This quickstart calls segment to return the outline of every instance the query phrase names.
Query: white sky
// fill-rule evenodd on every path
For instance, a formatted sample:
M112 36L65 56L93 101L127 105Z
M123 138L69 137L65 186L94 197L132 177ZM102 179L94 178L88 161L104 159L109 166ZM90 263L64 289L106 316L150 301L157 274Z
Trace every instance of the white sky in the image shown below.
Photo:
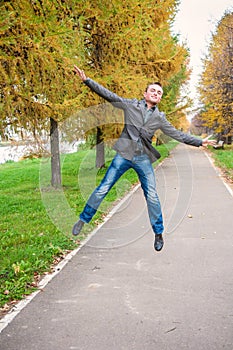
M177 15L173 26L174 32L180 34L182 42L186 41L190 51L190 65L193 70L190 83L191 98L195 98L195 85L197 84L199 75L202 67L201 59L207 51L209 37L216 27L216 23L222 18L226 10L233 10L233 0L180 0L179 11Z

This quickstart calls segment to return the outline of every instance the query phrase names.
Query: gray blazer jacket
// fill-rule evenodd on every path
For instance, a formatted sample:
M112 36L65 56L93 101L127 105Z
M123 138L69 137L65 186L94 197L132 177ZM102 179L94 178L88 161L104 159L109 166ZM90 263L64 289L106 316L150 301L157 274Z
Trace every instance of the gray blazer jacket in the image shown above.
M138 144L138 139L141 139L145 153L147 153L150 158L151 162L156 161L160 155L151 145L152 139L156 130L160 129L163 133L180 142L198 147L202 145L202 140L180 131L171 125L166 118L164 113L160 112L157 107L145 124L143 117L144 109L144 105L143 100L131 99L123 98L105 88L96 82L89 78L87 78L84 82L90 89L109 102L118 108L123 109L124 113L124 128L119 138L113 147L123 158L130 160L134 157Z

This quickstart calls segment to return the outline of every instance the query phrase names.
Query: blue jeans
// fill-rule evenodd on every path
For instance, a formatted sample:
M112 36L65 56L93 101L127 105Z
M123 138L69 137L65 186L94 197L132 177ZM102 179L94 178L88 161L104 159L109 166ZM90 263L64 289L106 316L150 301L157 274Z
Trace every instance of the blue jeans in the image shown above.
M155 234L160 234L164 231L163 220L160 203L156 189L156 184L154 170L148 156L146 154L134 156L133 160L128 160L117 154L112 161L103 179L98 187L94 191L91 195L86 204L83 211L80 215L80 219L87 224L92 218L96 212L99 206L104 198L116 182L125 172L131 168L135 170L139 178L144 194L147 204L149 217L151 225Z

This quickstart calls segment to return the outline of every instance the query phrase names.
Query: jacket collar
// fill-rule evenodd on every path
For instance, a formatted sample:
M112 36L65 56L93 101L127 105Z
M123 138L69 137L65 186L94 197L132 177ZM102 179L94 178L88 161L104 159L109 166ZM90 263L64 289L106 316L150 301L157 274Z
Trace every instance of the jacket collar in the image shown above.
M145 99L143 99L139 101L139 104L141 111L143 121L144 119L143 117L146 110L147 106ZM147 121L146 124L151 121L151 117L155 114L154 113L158 111L158 108L156 104L155 106L151 108L154 111L151 114L151 115Z
M141 102L144 109L145 109L149 108L147 106L146 100L144 99L142 99ZM157 109L157 105L156 105L152 107L151 106L151 110L155 111Z

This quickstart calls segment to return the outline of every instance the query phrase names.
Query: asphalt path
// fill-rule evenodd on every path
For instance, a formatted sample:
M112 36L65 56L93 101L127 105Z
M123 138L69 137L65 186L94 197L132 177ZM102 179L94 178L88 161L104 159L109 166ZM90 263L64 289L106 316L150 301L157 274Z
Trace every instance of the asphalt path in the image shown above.
M135 189L117 208L114 213L91 237L56 276L18 314L0 333L0 350L68 350L73 349L86 350L132 350L177 350L233 350L233 199L230 191L224 184L219 174L212 165L205 152L201 149L183 145L179 145L165 161L156 170L157 187L161 200L165 219L166 231L164 235L165 243L162 252L155 252L153 246L154 236L149 224L145 203L140 186Z

